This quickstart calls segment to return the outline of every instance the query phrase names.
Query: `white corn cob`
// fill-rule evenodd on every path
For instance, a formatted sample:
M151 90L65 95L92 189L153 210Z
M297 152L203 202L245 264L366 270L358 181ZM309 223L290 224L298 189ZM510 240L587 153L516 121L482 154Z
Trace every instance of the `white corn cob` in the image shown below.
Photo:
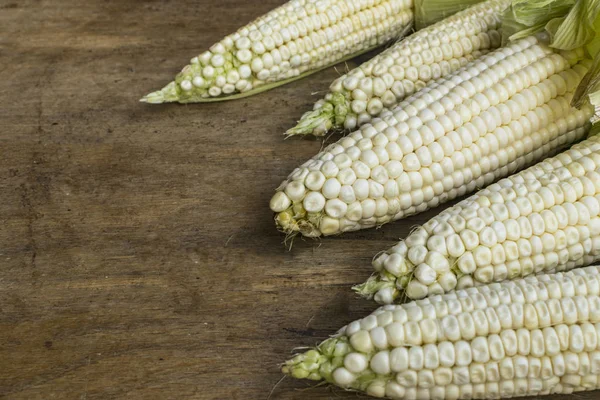
M289 234L301 233L306 236L331 235L376 226L420 212L489 184L539 160L584 137L588 124L592 111L589 107L578 110L569 105L572 94L590 64L588 59L575 64L584 55L582 50L557 53L532 36L483 56L451 75L430 84L375 120L333 144L292 172L280 186L270 203L280 229Z
M342 128L350 130L369 122L385 109L390 109L397 105L401 100L422 88L430 81L450 74L487 51L499 47L501 43L501 35L498 30L500 25L500 16L511 2L507 0L488 0L445 19L398 42L380 54L334 81L330 87L329 92L323 99L315 103L314 110L304 114L297 126L287 131L287 135L310 134L322 136L331 128Z
M389 303L402 292L412 299L478 284L501 281L531 274L566 270L600 261L600 136L593 136L568 150L517 174L501 180L441 213L417 229L404 240L376 258L373 263L377 273L356 290L364 295L374 296L378 302ZM570 129L575 126L578 116L573 114L559 123Z
M495 399L503 397L536 396L554 393L569 393L600 388L600 267L588 267L564 273L535 276L456 291L405 304L383 306L367 317L350 323L315 349L298 355L286 362L282 370L293 377L321 380L349 389L363 391L372 396L396 399Z
M291 81L372 49L404 34L411 28L413 19L412 0L292 0L259 18L213 45L209 50L191 59L190 63L176 76L175 80L163 88L144 97L141 101L151 103L176 102L184 103L216 101L240 98L264 91Z

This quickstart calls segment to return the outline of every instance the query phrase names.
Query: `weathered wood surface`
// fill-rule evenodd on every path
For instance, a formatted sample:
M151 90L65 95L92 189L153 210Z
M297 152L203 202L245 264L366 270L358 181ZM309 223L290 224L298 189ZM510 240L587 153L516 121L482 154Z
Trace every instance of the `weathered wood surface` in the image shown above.
M287 251L273 223L267 203L275 187L295 166L319 151L321 141L283 140L282 134L315 100L314 92L325 89L338 73L332 68L304 80L245 100L220 104L151 106L137 102L141 96L164 85L194 55L245 22L279 4L280 0L253 2L238 0L203 1L67 0L1 0L0 5L0 175L0 257L0 397L12 399L266 399L273 388L271 399L323 399L354 398L358 395L287 378L274 388L281 377L279 366L296 346L312 346L345 324L374 310L374 304L357 298L348 288L370 276L370 258L434 213L375 229L317 241L295 240L292 251ZM578 396L594 399L598 393Z

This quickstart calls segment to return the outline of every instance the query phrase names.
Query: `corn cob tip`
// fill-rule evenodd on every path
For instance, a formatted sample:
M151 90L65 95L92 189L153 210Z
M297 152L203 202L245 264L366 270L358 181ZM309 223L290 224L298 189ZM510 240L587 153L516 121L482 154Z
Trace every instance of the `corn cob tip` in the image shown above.
M158 91L153 92L143 97L140 101L141 102L152 104L159 104L169 102L173 102L178 101L177 86L174 81L167 85L162 89Z
M396 302L402 302L407 299L421 299L429 295L442 294L458 287L463 288L472 286L472 279L464 274L456 265L455 261L450 262L432 253L426 261L416 265L409 258L402 255L404 242L395 247L394 251L382 253L373 260L373 265L377 273L373 275L364 283L353 287L354 291L368 299L374 299L377 303L386 305ZM415 256L413 251L410 256Z
M329 110L320 108L319 109L308 112L303 115L296 126L286 131L285 135L287 137L299 135L305 135L324 136L327 131L332 128L334 116L333 110Z
M304 353L298 354L286 362L282 368L282 372L287 375L300 379L322 380L323 378L319 371L320 367L326 362L328 361L328 358L322 354L316 349L312 349Z
M333 126L348 128L356 126L345 126L344 121L349 120L349 112L350 104L347 98L341 93L335 93L326 95L325 100L318 101L313 110L305 113L301 118L297 125L286 132L286 136L304 135L324 136Z
M291 359L285 362L282 368L283 373L298 379L323 380L332 383L338 383L339 379L334 376L334 371L343 366L344 358L354 350L350 344L347 336L340 336L338 337L331 337L320 344L315 348L296 355Z
M375 299L376 302L382 304L391 304L401 293L396 287L396 283L398 279L394 277L389 280L385 280L382 275L376 274L378 275L373 275L365 282L361 284L353 286L352 289L361 296L367 299Z
M288 235L293 235L300 233L306 237L313 237L315 238L321 236L321 232L318 227L319 225L318 220L321 218L317 215L313 216L300 216L295 213L291 207L286 210L276 214L275 219L278 228Z

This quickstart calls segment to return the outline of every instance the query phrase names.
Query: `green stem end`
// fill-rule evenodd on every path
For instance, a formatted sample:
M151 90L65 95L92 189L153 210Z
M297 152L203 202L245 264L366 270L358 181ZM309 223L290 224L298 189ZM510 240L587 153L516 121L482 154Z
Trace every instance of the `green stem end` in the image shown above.
M282 368L282 372L297 379L324 380L328 382L333 382L333 371L337 368L342 366L344 357L353 350L348 343L348 338L344 336L339 337L333 337L326 340L319 345L316 349L312 349L304 353L298 354L291 359L285 362Z
M390 288L395 289L396 285L396 279L390 280L384 280L381 275L377 273L368 278L367 281L361 284L353 286L352 289L358 294L363 297L368 299L372 299L379 291L385 288Z
M332 128L334 119L334 111L323 108L319 108L319 109L308 112L304 114L296 126L286 131L285 135L287 137L299 135L305 135L324 136L327 131Z
M170 102L175 102L179 100L179 97L177 91L177 85L174 81L171 82L162 89L158 91L153 92L143 97L140 101L141 102L153 104L158 104Z

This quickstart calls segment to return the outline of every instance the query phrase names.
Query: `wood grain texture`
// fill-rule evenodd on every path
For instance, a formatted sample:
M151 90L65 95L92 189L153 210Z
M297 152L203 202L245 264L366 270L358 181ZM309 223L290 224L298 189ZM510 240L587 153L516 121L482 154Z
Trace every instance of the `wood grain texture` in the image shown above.
M407 234L411 227L429 218L434 212L371 230L315 241L295 240L292 251L286 251L267 205L274 188L294 167L320 150L321 141L283 140L282 135L316 99L314 92L325 89L338 73L332 68L303 80L249 99L220 104L151 106L137 102L141 96L164 85L195 54L238 27L282 2L278 0L248 2L241 0L87 0L0 0L0 147L0 258L0 397L14 399L266 399L281 376L279 366L297 346L313 346L345 324L374 310L375 304L357 298L348 288L371 275L370 258ZM286 378L274 390L270 399L326 399L357 398L356 394ZM578 399L597 399L598 393L578 395Z

